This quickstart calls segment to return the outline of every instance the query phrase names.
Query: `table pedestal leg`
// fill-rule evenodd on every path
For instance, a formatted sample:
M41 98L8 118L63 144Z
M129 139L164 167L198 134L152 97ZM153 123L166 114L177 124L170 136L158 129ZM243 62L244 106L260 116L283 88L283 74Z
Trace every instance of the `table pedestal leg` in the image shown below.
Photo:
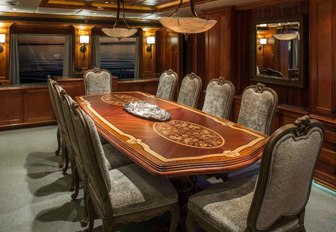
M178 193L179 202L180 210L181 214L186 214L187 212L187 205L189 197L197 192L196 180L195 176L184 176L186 177L181 177L169 178L176 189Z

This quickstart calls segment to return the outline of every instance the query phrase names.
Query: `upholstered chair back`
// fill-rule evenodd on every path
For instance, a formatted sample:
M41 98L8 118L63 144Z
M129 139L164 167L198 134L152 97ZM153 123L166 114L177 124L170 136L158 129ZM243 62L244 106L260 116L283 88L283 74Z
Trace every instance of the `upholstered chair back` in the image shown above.
M174 99L174 95L175 93L178 80L178 76L177 73L170 69L161 74L157 91L156 96L161 98L169 100L173 100Z
M77 139L72 120L72 117L70 107L74 102L74 101L66 92L62 87L56 85L56 89L59 93L61 97L61 103L64 115L66 125L68 129L69 139L72 145L72 146L74 153L74 157L77 167L81 173L82 175L83 173L83 163L78 145Z
M86 71L83 76L85 89L85 94L87 95L100 94L108 93L112 92L112 76L111 74L108 70L96 68L95 69L91 69Z
M108 174L109 164L107 160L106 160L104 152L100 141L99 136L94 123L89 116L84 113L81 109L79 109L76 102L74 102L71 107L72 112L72 119L80 151L82 156L84 167L88 180L87 186L91 194L91 199L101 207L98 208L102 209L104 214L111 213L112 207L110 203L109 197L109 193L111 189L111 184L109 180L109 172Z
M192 107L197 107L197 104L200 93L202 86L202 81L200 77L193 73L189 74L188 74L183 78L180 89L177 102L181 104L186 105Z
M293 220L287 221L287 226L298 224L303 226L304 214L304 210L310 194L312 178L315 164L319 155L323 140L323 124L315 120L310 120L309 116L305 116L296 120L294 124L284 126L277 130L270 138L264 149L261 164L260 171L248 218L248 225L254 232L256 228L259 231L268 229L272 226L281 225L284 223L284 219L293 216Z
M47 80L48 86L49 94L51 102L52 107L56 118L57 123L58 121L58 116L59 118L57 108L55 100L54 95L52 91L53 91L52 86L52 82L54 82L54 81L49 75L48 78L48 82Z
M54 95L55 103L57 109L59 122L61 125L62 131L65 141L65 143L68 149L70 148L71 144L71 143L68 130L66 123L61 101L61 97L60 93L57 89L59 85L58 86L57 82L52 80L51 83L51 87L53 95Z
M231 82L226 80L222 77L217 78L219 79L214 79L210 81L207 87L206 92L205 98L202 111L213 115L227 119L229 119L233 100L235 94L235 90L234 86Z
M271 125L274 114L278 100L276 92L262 84L258 83L257 85L252 85L247 87L243 92L238 120L238 123L255 130L267 134L271 134Z

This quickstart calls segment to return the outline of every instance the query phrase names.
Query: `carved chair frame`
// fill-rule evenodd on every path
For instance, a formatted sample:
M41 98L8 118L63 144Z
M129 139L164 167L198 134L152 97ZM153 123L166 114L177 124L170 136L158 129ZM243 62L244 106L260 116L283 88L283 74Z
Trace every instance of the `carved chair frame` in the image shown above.
M267 230L258 230L256 225L258 216L259 215L266 189L270 171L270 163L272 159L272 154L275 144L286 135L291 134L294 141L298 141L308 134L310 130L317 127L321 129L322 134L324 130L324 127L322 123L316 120L310 119L307 115L296 120L294 124L289 124L282 127L273 133L265 147L263 151L259 175L254 194L251 206L249 212L247 220L248 231L269 231ZM309 198L309 193L308 193L302 208L299 211L292 215L283 215L279 218L273 222L273 224L282 218L291 218L296 216L299 220L299 226L296 231L304 231L304 219L305 207ZM314 163L315 165L318 158L317 155ZM311 180L313 177L313 173L312 171L310 178ZM309 189L311 189L311 181L309 184ZM321 143L323 142L323 133L322 136ZM321 145L319 152L320 154Z

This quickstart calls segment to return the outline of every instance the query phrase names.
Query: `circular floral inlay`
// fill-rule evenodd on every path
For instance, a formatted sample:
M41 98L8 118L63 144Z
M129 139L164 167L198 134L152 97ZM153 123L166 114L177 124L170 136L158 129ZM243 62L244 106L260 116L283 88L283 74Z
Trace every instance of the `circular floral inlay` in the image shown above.
M119 106L123 106L123 105L132 101L138 101L138 99L134 97L129 95L119 94L115 94L111 95L109 94L101 97L102 98L100 99L106 103Z
M186 146L199 148L210 149L221 147L225 142L222 136L216 132L210 129L197 124L179 120L172 120L168 122L158 122L153 125L153 130L161 136L173 142Z

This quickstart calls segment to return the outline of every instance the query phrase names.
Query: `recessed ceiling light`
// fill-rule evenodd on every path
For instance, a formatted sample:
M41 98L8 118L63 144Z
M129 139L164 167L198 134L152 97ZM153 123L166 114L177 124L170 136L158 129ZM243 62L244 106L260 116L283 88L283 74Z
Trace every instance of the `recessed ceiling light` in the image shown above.
M105 4L109 4L111 2L106 1Z
M12 8L12 10L16 11L17 9L16 8Z

